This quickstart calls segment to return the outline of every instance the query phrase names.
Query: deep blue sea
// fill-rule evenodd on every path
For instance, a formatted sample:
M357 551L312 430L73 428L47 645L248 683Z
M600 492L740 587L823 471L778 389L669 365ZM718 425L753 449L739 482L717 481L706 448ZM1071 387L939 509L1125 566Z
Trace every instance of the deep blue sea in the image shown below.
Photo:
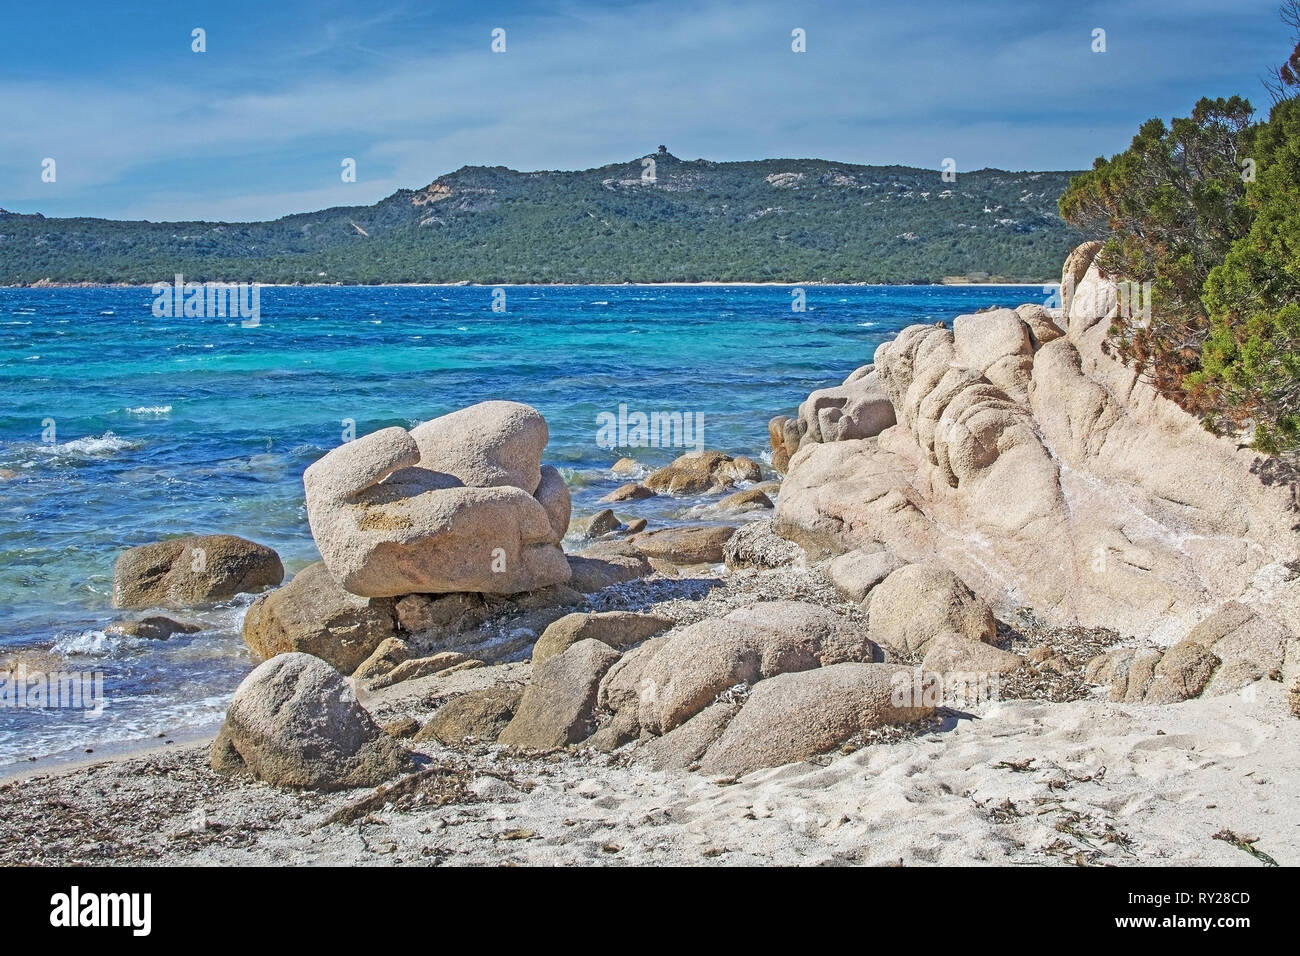
M545 459L561 468L573 487L576 517L600 510L594 500L622 482L607 469L622 452L597 445L597 416L626 404L630 411L692 412L701 417L706 447L766 457L768 418L793 411L810 390L836 383L871 358L876 346L908 324L1045 298L1041 288L807 286L807 311L792 312L790 287L506 287L506 312L492 312L492 289L479 287L268 287L261 289L261 323L254 329L227 318L154 318L149 288L0 289L0 657L21 647L52 651L66 658L68 670L103 671L107 708L93 721L74 711L0 708L0 767L37 755L76 753L113 741L183 733L218 723L234 688L253 665L238 634L247 598L202 614L172 613L204 624L203 632L160 642L106 635L103 628L124 614L110 609L113 561L128 547L183 533L235 533L276 548L290 573L317 558L305 519L302 469L343 441L344 420L354 419L357 436L390 425L406 426L491 397L526 401L546 415L552 436ZM661 524L699 517L700 501L652 499L625 508ZM650 466L670 461L680 449L628 450Z

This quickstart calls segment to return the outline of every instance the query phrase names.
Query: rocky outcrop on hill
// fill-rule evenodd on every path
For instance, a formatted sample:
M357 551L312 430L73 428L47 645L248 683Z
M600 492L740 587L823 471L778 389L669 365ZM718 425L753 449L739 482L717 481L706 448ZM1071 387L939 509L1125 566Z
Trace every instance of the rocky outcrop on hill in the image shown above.
M944 564L997 611L1029 604L1051 621L1115 628L1125 634L1175 640L1217 607L1271 578L1295 552L1288 495L1252 476L1253 455L1216 436L1102 351L1102 340L1118 306L1114 283L1091 261L1096 249L1080 247L1067 264L1067 279L1076 276L1064 315L1033 304L959 317L952 327L911 326L877 349L871 373L886 392L897 422L871 436L825 440L801 407L800 423L808 423L790 462L776 510L776 529L818 558L885 546L906 561Z

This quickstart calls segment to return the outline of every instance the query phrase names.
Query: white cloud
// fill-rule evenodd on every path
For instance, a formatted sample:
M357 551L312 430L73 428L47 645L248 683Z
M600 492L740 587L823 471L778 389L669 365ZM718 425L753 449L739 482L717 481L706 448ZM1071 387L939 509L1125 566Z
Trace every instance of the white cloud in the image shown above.
M571 4L535 31L530 20L509 27L508 53L493 55L484 29L451 54L422 55L403 45L370 57L375 30L402 24L381 12L369 24L329 24L286 54L283 82L267 92L229 75L214 84L185 72L88 90L79 84L0 82L0 197L11 204L75 208L77 214L162 218L269 218L331 204L371 202L401 186L416 187L465 164L506 165L517 168L577 168L630 159L662 142L681 155L725 159L812 155L849 162L936 165L944 155L958 158L959 167L1062 168L1086 166L1095 155L1122 149L1140 120L1166 109L1186 109L1201 90L1189 64L1216 83L1243 71L1257 77L1273 52L1239 30L1219 29L1209 5L1184 13L1181 32L1168 4L1099 3L1065 18L1011 4L932 4L919 16L914 4L843 5L790 12L783 4L731 4L712 1L690 6L663 3L608 9ZM1093 23L1107 23L1112 53L1093 55L1087 49ZM338 161L346 155L358 159L360 182L348 187L338 181ZM305 69L334 50L349 55L347 71ZM59 160L59 184L41 184L38 164L47 155ZM790 53L789 30L796 25L808 30L808 53Z

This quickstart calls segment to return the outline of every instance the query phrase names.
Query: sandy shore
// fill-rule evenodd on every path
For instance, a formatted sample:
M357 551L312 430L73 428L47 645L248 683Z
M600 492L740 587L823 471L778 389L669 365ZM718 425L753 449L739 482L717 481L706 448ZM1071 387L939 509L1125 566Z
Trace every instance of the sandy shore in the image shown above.
M1019 701L999 704L976 720L950 718L929 734L818 761L758 772L736 781L646 770L614 755L590 751L528 759L491 746L461 752L426 746L430 764L411 792L352 809L371 793L302 794L220 777L207 768L205 746L115 759L73 771L12 782L0 788L0 821L15 837L0 848L0 863L118 863L220 865L503 864L963 864L1262 865L1260 860L1224 837L1229 830L1282 865L1300 865L1300 762L1278 693L1264 690L1251 703L1232 696L1163 707L1127 707L1092 701L1056 704Z
M861 747L730 781L687 771L659 772L637 763L626 747L609 755L589 750L527 754L488 744L452 749L433 742L414 745L425 766L386 792L301 793L217 775L208 768L206 744L180 741L47 772L20 771L0 787L0 825L13 836L0 847L0 863L271 864L861 864L1264 865L1263 854L1282 865L1300 865L1300 753L1280 683L1263 681L1243 693L1164 706L1114 704L1090 694L1071 700L1000 700ZM816 569L721 573L676 581L633 582L598 597L601 606L665 608L685 621L722 613L761 594L836 603ZM488 667L405 682L362 697L378 720L427 716L450 697L494 683L527 681L530 664L508 661ZM1024 696L1053 697L1058 684L1014 688ZM1078 692L1076 672L1065 681Z

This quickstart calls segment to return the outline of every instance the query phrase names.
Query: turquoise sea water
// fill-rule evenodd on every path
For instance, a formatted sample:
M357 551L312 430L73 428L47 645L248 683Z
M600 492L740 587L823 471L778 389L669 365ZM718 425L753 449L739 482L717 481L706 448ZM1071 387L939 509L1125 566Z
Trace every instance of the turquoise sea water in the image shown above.
M704 445L733 453L766 454L768 418L792 411L809 391L836 383L871 358L876 345L910 323L946 319L987 306L1043 300L1042 289L1021 287L807 287L807 312L794 313L789 287L595 287L506 287L506 312L492 312L492 289L475 287L263 288L257 329L226 318L154 318L150 289L0 289L0 656L19 648L51 650L67 658L67 670L102 670L108 706L97 720L70 711L0 708L0 766L36 756L206 726L220 719L233 689L253 665L237 633L248 598L199 614L175 614L204 624L204 632L160 642L105 635L104 627L123 615L109 608L113 562L124 548L183 533L235 533L277 548L291 573L317 557L306 523L300 475L306 466L343 441L344 420L354 420L357 436L395 423L404 427L478 401L504 397L533 404L549 421L551 440L545 457L571 479L576 517L600 510L594 501L621 482L607 468L623 452L657 466L683 449L607 449L597 443L597 416L626 404L630 411L691 412L702 418ZM649 499L623 509L661 524L699 517L699 500Z

